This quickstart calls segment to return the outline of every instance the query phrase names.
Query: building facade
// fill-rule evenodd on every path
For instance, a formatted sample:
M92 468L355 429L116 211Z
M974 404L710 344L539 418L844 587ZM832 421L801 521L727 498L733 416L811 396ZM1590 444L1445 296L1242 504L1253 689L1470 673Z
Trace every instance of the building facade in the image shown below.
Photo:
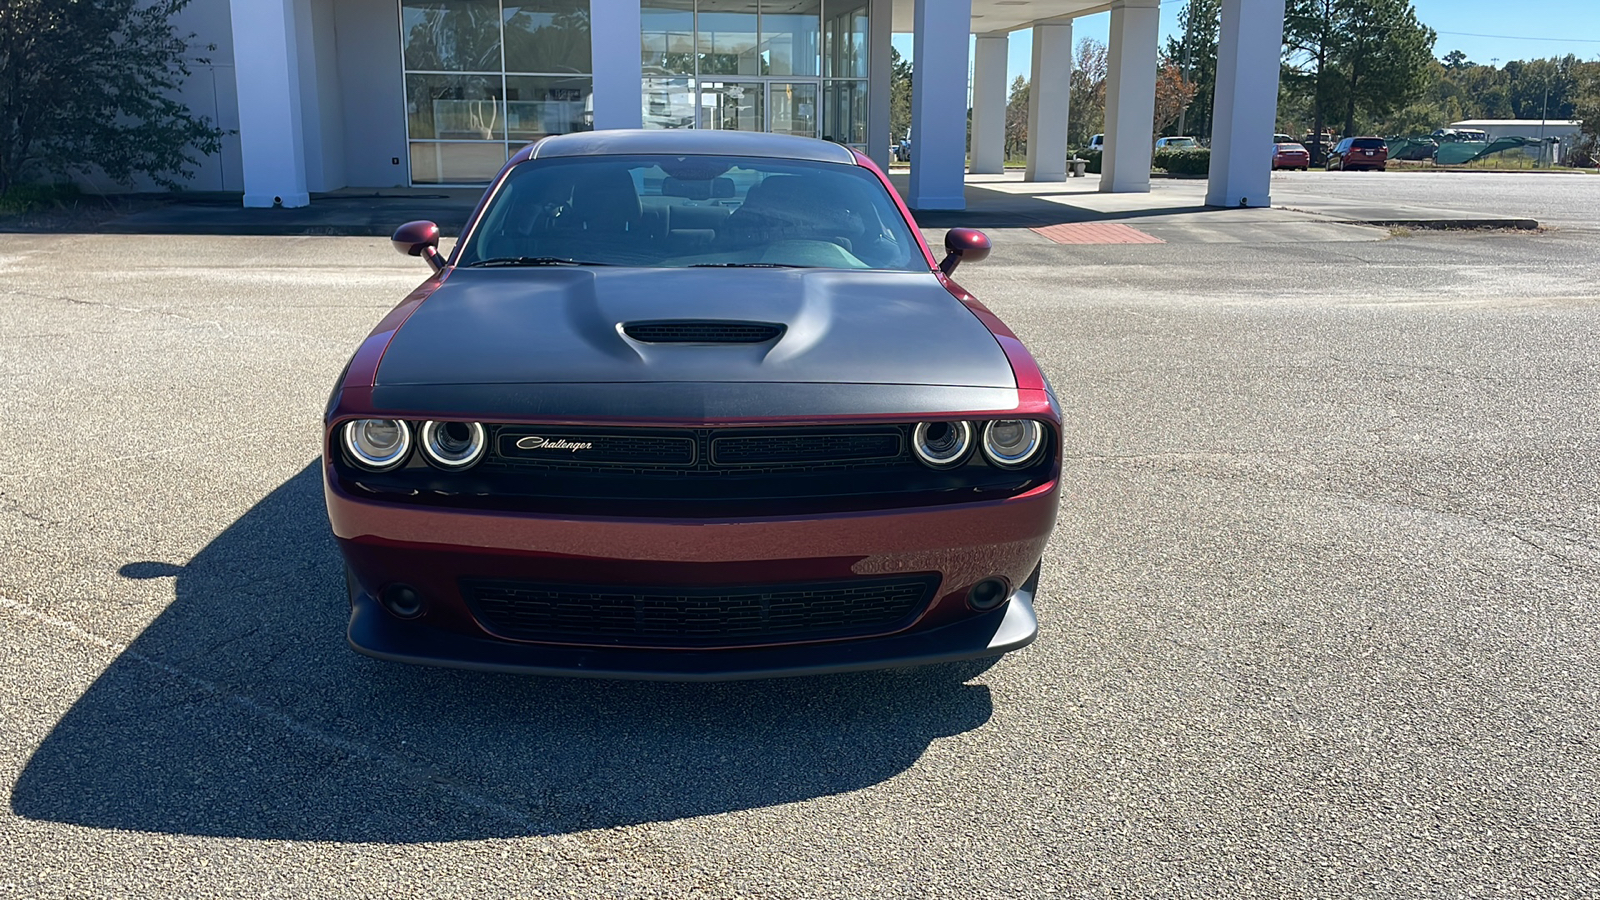
M610 128L699 128L776 131L852 144L886 167L889 160L890 39L897 32L914 34L913 117L918 131L908 199L914 208L961 208L964 172L998 172L1003 162L1007 40L1010 32L1029 27L1034 33L1027 178L1048 181L1063 178L1074 16L1111 12L1104 191L1148 191L1160 0L611 0L195 0L176 24L215 49L186 89L189 105L235 133L192 180L196 189L243 190L245 206L304 205L313 193L338 189L481 185L520 147L547 134ZM1273 129L1283 0L1225 0L1213 186L1230 206L1229 179L1248 177L1248 205L1266 204L1267 152ZM971 97L971 147L966 120Z

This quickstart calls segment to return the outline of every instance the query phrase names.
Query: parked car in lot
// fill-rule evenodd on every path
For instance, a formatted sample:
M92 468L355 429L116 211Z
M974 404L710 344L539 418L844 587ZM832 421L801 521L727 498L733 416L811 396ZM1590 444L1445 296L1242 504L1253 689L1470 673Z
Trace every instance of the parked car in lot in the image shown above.
M1308 170L1310 163L1310 155L1308 149L1296 142L1281 142L1274 145L1271 168L1275 170L1280 169L1297 169L1303 171Z
M1383 139L1371 136L1343 138L1330 153L1325 168L1329 170L1361 170L1365 169L1385 171L1388 155L1387 144Z
M1201 146L1195 138L1188 136L1159 137L1155 142L1154 150L1168 149L1182 149L1197 148Z
M912 154L912 131L908 130L902 138L896 145L894 149L894 155L896 160L902 162L910 162Z
M433 222L410 222L393 235L398 251L425 259L435 272L373 328L333 387L321 446L326 506L347 573L350 642L358 651L389 660L522 673L701 680L843 671L992 656L1027 646L1038 632L1032 604L1058 505L1062 448L1059 403L1028 350L1000 319L951 279L958 266L985 258L990 242L977 230L951 229L938 261L885 176L861 153L834 143L776 134L686 130L576 133L546 138L516 153L495 178L446 259Z
M1104 147L1104 136L1101 132L1092 135L1089 142L1088 149L1092 151L1100 150L1103 151Z

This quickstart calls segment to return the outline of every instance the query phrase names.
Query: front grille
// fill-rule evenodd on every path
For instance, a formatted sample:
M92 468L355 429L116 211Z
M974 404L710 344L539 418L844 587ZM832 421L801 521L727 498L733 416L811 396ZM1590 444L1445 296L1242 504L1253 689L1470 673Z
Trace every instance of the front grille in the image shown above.
M657 587L548 584L511 581L463 580L462 592L477 619L492 633L516 640L643 646L728 646L855 637L889 632L909 624L929 602L938 582L937 574L908 577L736 587Z
M666 320L668 321L632 322L623 324L623 331L629 337L642 343L763 343L779 337L785 331L783 326L771 323L732 321Z
M483 462L483 469L629 475L653 479L677 480L765 474L800 474L902 466L921 471L906 449L907 429L901 426L851 426L836 428L733 430L700 429L626 430L539 428L524 426L497 426L493 435L496 452Z

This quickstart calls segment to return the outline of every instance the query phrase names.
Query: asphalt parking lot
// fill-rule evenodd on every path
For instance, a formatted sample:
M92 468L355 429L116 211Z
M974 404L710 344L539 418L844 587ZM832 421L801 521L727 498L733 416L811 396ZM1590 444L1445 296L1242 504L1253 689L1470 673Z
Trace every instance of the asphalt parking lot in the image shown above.
M1588 232L1368 235L1343 241L1062 247L1023 230L999 230L992 259L958 275L1028 341L1059 391L1067 420L1066 498L1044 568L1038 643L995 664L706 687L529 679L402 667L357 656L343 644L345 597L314 468L321 406L354 343L425 271L378 239L7 235L0 262L0 738L0 896L911 897L1581 897L1600 893L1600 484L1600 351L1600 237Z

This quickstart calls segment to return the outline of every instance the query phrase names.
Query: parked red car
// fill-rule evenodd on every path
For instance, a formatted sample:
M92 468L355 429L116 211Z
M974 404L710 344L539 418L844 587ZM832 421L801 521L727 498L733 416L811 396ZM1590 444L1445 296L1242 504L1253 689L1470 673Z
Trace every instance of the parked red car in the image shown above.
M1301 143L1275 143L1272 161L1272 169L1298 169L1304 171L1309 168L1310 156L1306 148Z
M330 522L348 568L351 645L388 660L526 673L697 680L834 672L994 656L1027 646L1038 632L1033 603L1060 493L1062 411L1031 354L998 318L950 278L958 263L986 257L990 242L973 229L952 229L939 262L884 176L866 157L838 144L784 135L705 130L584 132L547 138L518 152L495 179L448 259L437 250L439 228L429 221L404 225L393 239L400 252L425 258L435 273L374 328L335 385L324 422L323 469Z
M1368 136L1366 137L1347 137L1340 141L1330 153L1326 166L1328 170L1352 170L1371 169L1382 171L1386 169L1388 151L1386 143L1382 138Z

